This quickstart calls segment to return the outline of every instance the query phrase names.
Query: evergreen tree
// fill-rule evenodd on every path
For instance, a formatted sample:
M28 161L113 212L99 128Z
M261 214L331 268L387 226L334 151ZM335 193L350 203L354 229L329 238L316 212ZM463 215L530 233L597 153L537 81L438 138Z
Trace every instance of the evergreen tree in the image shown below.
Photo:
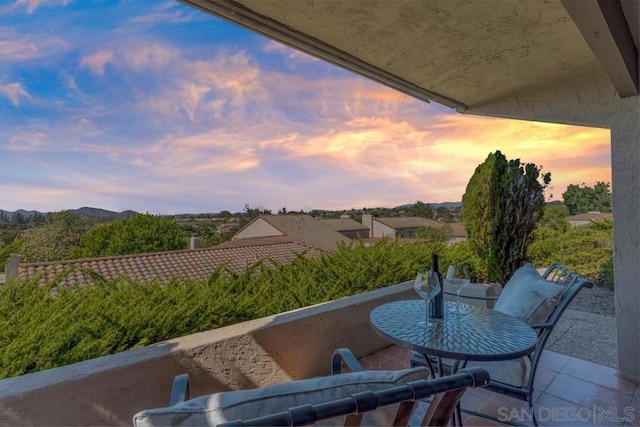
M545 204L544 197L544 189L551 180L551 173L540 175L540 169L534 164L521 164L520 159L509 160L499 151L488 156L484 163L477 167L466 188L462 201L461 217L466 229L472 248L486 265L489 279L504 284L513 273L524 263L528 246L532 240L536 222L543 217ZM537 179L542 178L543 185Z

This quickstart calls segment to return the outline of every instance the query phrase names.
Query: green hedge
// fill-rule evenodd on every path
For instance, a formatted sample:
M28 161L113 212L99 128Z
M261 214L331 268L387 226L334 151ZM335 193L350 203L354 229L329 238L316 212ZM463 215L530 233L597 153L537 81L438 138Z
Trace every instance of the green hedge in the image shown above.
M89 287L57 290L57 286L37 287L37 280L22 284L10 283L0 287L0 378L11 377L127 350L165 340L336 299L414 279L416 271L430 269L431 253L439 253L442 271L450 262L471 264L474 280L487 276L466 242L447 247L441 243L421 243L400 245L384 240L376 245L341 246L336 252L317 258L299 257L289 264L268 269L260 261L239 275L221 269L216 270L206 282L176 282L165 285L154 283L140 283L124 279L107 282L96 276L96 284ZM592 279L600 275L601 268L611 256L612 231L606 225L590 227L574 227L565 234L541 230L529 252L530 260L541 267L557 261Z
M535 240L528 249L528 257L535 266L546 266L554 262L558 262L595 282L613 283L612 269L607 269L607 265L612 265L611 261L613 250L613 228L611 220L583 226L571 227L564 233L544 226L537 231Z
M95 286L59 290L54 286L38 287L35 281L21 285L10 283L0 288L0 378L20 375L118 352L185 335L336 299L412 279L418 269L429 269L431 252L438 251L446 258L444 245L438 244L398 245L384 241L372 247L360 245L351 248L344 246L334 253L315 259L298 258L292 263L267 270L260 261L241 274L233 274L221 269L214 272L206 283L192 282L177 282L162 286L156 283L144 284L123 279L109 282L98 280Z

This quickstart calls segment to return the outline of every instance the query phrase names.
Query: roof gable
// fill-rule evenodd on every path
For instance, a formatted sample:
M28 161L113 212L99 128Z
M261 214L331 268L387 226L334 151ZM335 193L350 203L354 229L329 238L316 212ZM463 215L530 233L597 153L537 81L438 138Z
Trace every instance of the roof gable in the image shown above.
M266 233L273 233L270 228L262 225L263 223L267 223L275 229L285 235L290 237L296 242L302 245L318 249L324 251L335 251L340 242L348 243L352 242L347 237L341 234L322 221L318 221L309 215L301 214L288 214L276 215L262 214L235 235L233 240L248 237L259 237L258 228L263 228ZM265 237L270 234L264 234ZM246 230L250 230L249 234Z

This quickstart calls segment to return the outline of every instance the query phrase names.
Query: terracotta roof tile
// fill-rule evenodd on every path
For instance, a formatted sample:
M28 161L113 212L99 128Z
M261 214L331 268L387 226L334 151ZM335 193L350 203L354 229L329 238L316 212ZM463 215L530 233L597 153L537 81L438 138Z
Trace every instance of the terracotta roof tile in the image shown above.
M329 218L327 219L320 219L319 221L329 226L338 232L343 231L350 231L369 230L369 227L354 220L350 218Z
M374 217L373 220L385 225L394 229L412 228L427 227L431 227L438 228L442 227L443 223L421 217Z
M82 270L86 269L95 272L107 280L111 280L122 275L134 280L145 282L155 280L165 284L173 278L184 279L206 280L217 267L224 266L238 273L262 258L268 266L273 262L283 264L289 263L299 254L308 257L320 256L320 251L283 238L278 241L272 239L268 243L263 241L261 245L249 245L247 241L240 245L219 246L202 249L162 252L121 256L42 263L24 263L19 265L19 279L26 280L42 275L39 284L43 285L60 275L60 285L65 286L85 285L93 283L93 279Z

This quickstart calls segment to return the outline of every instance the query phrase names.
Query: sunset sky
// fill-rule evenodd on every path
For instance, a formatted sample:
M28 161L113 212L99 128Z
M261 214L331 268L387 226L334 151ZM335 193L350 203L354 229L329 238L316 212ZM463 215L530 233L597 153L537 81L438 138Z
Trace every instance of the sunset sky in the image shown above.
M0 209L54 211L90 206L119 211L128 209L159 214L241 211L246 204L274 210L344 209L400 205L420 200L426 203L460 201L472 172L491 152L499 149L508 157L540 165L553 176L547 200L561 200L567 185L611 181L609 130L462 115L438 104L429 105L173 1L17 0L0 4Z

